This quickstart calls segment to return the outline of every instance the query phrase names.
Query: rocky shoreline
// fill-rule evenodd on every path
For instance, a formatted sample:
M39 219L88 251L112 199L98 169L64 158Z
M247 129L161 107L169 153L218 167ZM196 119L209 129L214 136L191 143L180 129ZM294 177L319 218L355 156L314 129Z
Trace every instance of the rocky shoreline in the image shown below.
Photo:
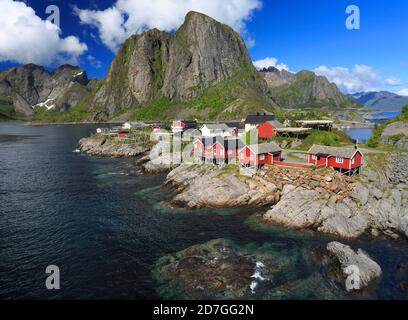
M337 242L331 242L317 254L306 249L299 253L295 251L282 251L272 243L254 244L240 246L227 239L216 239L202 244L194 245L176 253L164 256L157 260L152 276L158 285L157 292L162 299L335 299L351 297L360 298L368 290L376 284L382 273L381 267L359 248L356 252L350 247ZM299 263L306 271L300 271L298 267Z
M164 182L175 194L169 205L191 208L212 207L216 208L252 205L262 208L270 208L262 216L263 221L293 229L309 229L349 239L354 239L368 233L375 237L383 236L395 239L408 237L408 189L406 183L395 184L394 175L407 175L406 169L394 165L406 159L407 154L388 154L394 161L388 161L383 153L369 155L362 175L358 177L346 177L331 170L315 171L302 171L274 166L260 170L252 177L241 175L238 167L230 166L221 168L211 165L200 164L190 165L184 164L171 171Z
M174 165L166 142L160 142L153 146L143 143L128 144L101 136L97 135L88 138L81 139L79 143L81 152L95 156L122 157L131 157L142 156L136 163L144 173L156 173L169 172L164 183L175 195L168 205L193 209L194 208L210 207L215 208L253 206L259 207L262 212L262 220L267 223L283 226L290 229L311 230L349 239L354 239L366 234L376 237L381 236L396 239L408 237L408 191L407 180L408 174L407 153L368 154L366 158L363 174L357 177L348 177L330 169L308 170L270 166L258 170L254 176L243 175L238 166L232 165L220 167L201 163Z
M84 138L79 141L79 150L83 153L93 156L106 157L115 157L122 158L134 157L142 155L149 151L150 147L145 145L139 144L123 143L119 141L99 135L95 135L88 138Z

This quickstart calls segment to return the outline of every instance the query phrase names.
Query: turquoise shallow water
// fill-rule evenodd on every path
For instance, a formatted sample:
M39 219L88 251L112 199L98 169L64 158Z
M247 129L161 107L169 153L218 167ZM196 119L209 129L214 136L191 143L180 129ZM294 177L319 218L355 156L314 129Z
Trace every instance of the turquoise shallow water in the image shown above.
M318 250L333 238L311 233L306 233L265 226L250 218L260 212L252 208L190 210L168 208L164 202L172 196L161 186L165 175L142 175L138 173L132 160L99 158L88 157L75 152L78 140L94 131L97 126L42 126L30 127L15 123L0 123L0 299L7 299L158 299L157 285L152 278L151 273L157 260L161 257L213 239L225 238L248 248L274 248L274 253L283 256L300 256L304 251ZM405 293L400 290L399 283L407 278L406 274L397 271L401 265L408 265L408 251L406 242L392 242L380 240L359 240L350 244L355 248L360 247L368 251L383 269L384 275L375 291L369 294L370 298L405 298ZM319 277L308 277L320 273L319 266L307 263L302 259L297 259L291 270L275 279L281 286L306 278L310 281L321 281ZM45 287L45 267L51 264L59 266L61 273L61 291L48 291ZM301 293L302 286L294 286L293 297L311 298Z

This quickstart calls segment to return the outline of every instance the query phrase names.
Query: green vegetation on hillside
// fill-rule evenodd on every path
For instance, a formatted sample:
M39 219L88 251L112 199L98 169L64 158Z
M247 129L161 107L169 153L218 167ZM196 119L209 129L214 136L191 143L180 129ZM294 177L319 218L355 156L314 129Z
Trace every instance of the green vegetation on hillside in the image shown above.
M367 146L371 148L377 148L380 144L382 134L384 129L386 125L384 124L376 124L374 128L372 136L371 136L367 142Z
M65 112L54 110L48 110L44 107L36 107L34 110L34 115L32 119L35 122L59 123L70 122L82 122L86 120L90 115L86 106L79 104L69 110Z
M328 111L326 110L310 110L294 109L296 110L292 110L285 112L284 117L286 119L290 121L305 120L327 119L332 119Z
M159 98L136 109L130 117L130 120L153 120L174 119L179 114L183 114L184 118L203 120L209 120L240 119L246 116L246 114L262 110L273 111L271 103L259 91L262 86L262 79L250 66L242 65L233 77L227 81L221 82L205 89L201 88L191 88L192 92L196 91L202 93L198 93L196 98L189 102L182 102L172 101L167 98Z
M334 88L329 87L330 84L324 82L312 72L303 71L297 74L295 80L286 84L271 89L271 94L273 99L281 106L287 108L291 108L295 107L302 108L312 108L333 107L342 108L357 104L347 97L343 95ZM317 100L315 90L319 85L323 91L323 87L332 94L323 100Z
M382 134L386 126L392 123L399 122L399 121L408 122L408 105L407 105L402 108L402 114L395 118L390 120L384 124L376 124L374 130L373 129L373 134L370 138L367 143L368 148L377 148L380 146ZM397 135L393 137L396 143L399 139L402 137Z
M15 111L11 97L7 96L0 96L0 120L22 120L24 119L24 115L16 112Z

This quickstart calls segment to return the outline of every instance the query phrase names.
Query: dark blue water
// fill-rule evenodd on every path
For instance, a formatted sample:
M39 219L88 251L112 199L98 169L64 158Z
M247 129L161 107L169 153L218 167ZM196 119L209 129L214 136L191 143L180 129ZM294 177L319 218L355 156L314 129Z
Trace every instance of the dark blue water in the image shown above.
M314 249L326 244L330 238L311 233L290 232L277 228L257 231L244 222L257 210L251 209L207 210L191 211L167 209L162 202L171 196L161 185L165 175L139 175L132 160L95 158L73 153L79 139L95 131L96 126L25 126L14 123L0 123L0 299L158 299L156 285L152 280L151 273L157 258L215 238L228 238L240 244L271 242L285 254L290 250L301 251ZM382 266L385 275L371 298L405 298L405 293L400 290L399 283L406 277L395 271L400 263L408 265L408 252L406 242L362 240L351 244L366 249ZM45 288L45 268L53 263L61 269L61 290L51 292ZM292 275L294 279L304 273L304 266L299 262L299 274ZM306 272L319 272L317 266Z
M373 114L374 117L383 117L387 118L383 120L376 119L378 120L370 120L370 122L375 123L383 123L388 122L386 121L396 118L399 114L400 116L401 112L380 112L382 113Z

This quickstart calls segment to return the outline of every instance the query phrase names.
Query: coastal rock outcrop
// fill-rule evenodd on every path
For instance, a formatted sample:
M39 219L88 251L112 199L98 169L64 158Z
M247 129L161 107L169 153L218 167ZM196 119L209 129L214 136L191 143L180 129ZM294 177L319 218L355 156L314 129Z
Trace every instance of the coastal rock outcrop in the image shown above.
M142 158L141 161L145 163L142 164L142 170L147 173L158 173L170 171L178 166L173 160L173 156L171 152L171 146L168 142L164 141L160 141L152 148L148 155Z
M358 178L351 191L345 197L337 198L324 193L319 193L315 190L306 190L301 187L290 186L285 189L279 202L262 216L265 221L282 225L286 227L298 229L311 229L346 238L356 238L369 231L374 236L382 235L393 238L408 237L408 193L406 185L401 183L397 185L390 183L395 175L395 167L392 161L386 160L385 155L379 154L367 157L369 163L363 171L363 175ZM398 154L394 154L390 157L398 159Z
M408 150L408 122L398 121L387 125L384 129L381 136L381 143L384 144L393 145L394 147L399 149Z
M115 140L100 136L93 136L89 138L84 138L79 141L79 147L80 151L86 154L94 156L107 157L133 157L141 155L148 151L150 147L137 144L125 143L120 142Z
M183 164L170 172L166 179L165 184L171 188L176 194L176 195L171 203L175 205L179 204L189 208L212 207L229 207L251 205L263 206L272 204L276 202L278 197L279 191L275 185L257 176L252 178L240 175L238 166L231 166L220 169L213 165L197 164L193 165Z
M260 207L271 207L262 217L263 222L281 225L288 228L299 229L309 229L342 237L352 239L367 233L377 237L382 236L398 239L408 237L408 190L401 169L394 164L401 158L406 158L407 154L366 154L366 164L360 177L348 177L331 170L297 170L273 166L262 169L252 176L241 175L239 167L233 165L220 168L213 165L198 164L190 165L184 164L170 172L165 182L176 194L170 204L181 205L189 208L210 207L226 207L252 205Z
M328 261L325 262L329 273L334 277L336 281L345 287L345 289L349 291L354 290L361 290L367 287L375 280L382 276L382 272L381 267L373 260L369 256L367 253L360 249L356 252L348 246L337 242L330 242L326 247L328 254Z
M287 185L283 191L281 200L270 210L264 215L263 219L269 222L278 224L287 227L299 229L314 229L321 232L335 234L342 237L348 238L352 238L362 234L367 229L368 222L365 216L357 214L357 205L348 198L338 202L336 197L326 197L315 190L308 190L304 188Z

